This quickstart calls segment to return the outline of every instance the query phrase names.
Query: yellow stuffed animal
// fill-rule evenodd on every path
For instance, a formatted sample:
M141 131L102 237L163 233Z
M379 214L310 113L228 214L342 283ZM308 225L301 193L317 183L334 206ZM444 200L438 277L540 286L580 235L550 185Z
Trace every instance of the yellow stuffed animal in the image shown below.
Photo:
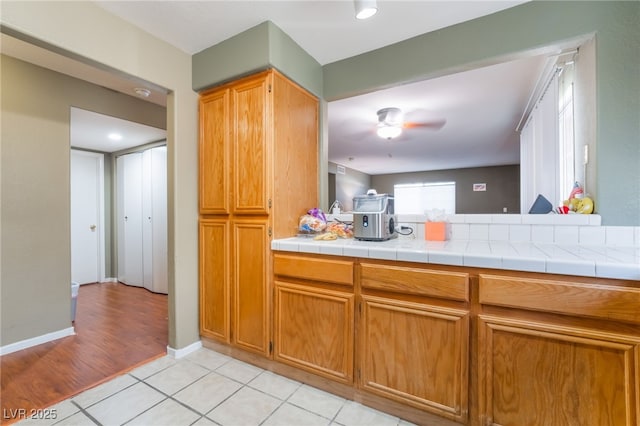
M591 214L594 209L594 203L592 199L583 195L584 194L583 189L579 182L575 182L572 190L568 200L563 200L563 205L566 207L565 212L569 211L580 214Z
M570 206L571 210L577 213L582 214L591 214L594 209L594 204L592 199L588 197L581 198L574 198L570 200Z

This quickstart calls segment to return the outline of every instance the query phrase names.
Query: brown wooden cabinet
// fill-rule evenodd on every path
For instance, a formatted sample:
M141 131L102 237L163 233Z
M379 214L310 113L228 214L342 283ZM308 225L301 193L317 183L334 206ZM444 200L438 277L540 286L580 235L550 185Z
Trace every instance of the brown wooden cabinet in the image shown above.
M392 265L363 263L360 267L362 305L358 324L359 342L359 385L365 390L465 424L468 418L469 372L469 311L465 302L455 307L439 302L446 300L467 301L469 296L469 277L464 273L435 271L426 268L402 267Z
M640 336L638 332L640 299L640 289L597 283L586 280L558 280L479 274L479 301L489 309L493 306L508 307L479 315L479 394L481 425L592 425L596 426L637 425L639 420L640 364Z
M274 359L276 360L342 383L353 383L354 327L353 261L317 259L298 256L276 255L274 259L274 272L276 276L274 311Z
M318 99L274 70L268 70L211 89L201 94L199 102L199 197L200 231L199 254L200 270L200 327L201 335L269 357L271 344L271 239L294 235L300 215L317 205Z
M228 249L230 244L229 223L224 219L201 219L199 223L199 271L200 283L199 287L200 331L203 336L216 339L226 343L230 343L230 277L229 260L232 256Z
M342 360L348 359L348 325L351 281L343 277L353 277L355 342L353 364L353 397L421 424L466 424L482 426L559 425L638 425L640 415L640 282L631 281L431 265L368 259L354 259L308 254L300 255L276 253L274 260L276 279L275 325L276 347L275 360L347 385L350 377L344 372Z
M480 316L480 399L483 425L523 426L554 425L632 426L638 424L638 367L640 363L640 338L621 334L601 332L597 330L530 321L522 321L490 316Z

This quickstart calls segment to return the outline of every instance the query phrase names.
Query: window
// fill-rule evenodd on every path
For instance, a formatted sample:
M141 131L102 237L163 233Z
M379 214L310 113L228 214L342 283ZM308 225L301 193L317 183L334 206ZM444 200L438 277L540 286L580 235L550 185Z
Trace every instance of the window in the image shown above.
M398 214L425 214L425 211L436 209L444 210L446 214L455 214L455 197L456 191L455 186L455 182L436 182L430 183L400 184L394 185L394 192L395 212Z

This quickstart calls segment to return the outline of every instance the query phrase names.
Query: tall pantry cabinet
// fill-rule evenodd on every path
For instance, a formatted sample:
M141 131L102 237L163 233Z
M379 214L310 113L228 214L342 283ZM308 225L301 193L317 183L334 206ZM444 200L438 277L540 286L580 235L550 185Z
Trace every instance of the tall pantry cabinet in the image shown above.
M199 138L199 267L200 293L200 331L202 336L229 344L269 357L272 345L271 307L272 297L270 241L274 238L296 235L299 218L318 203L318 99L275 70L271 69L205 91L200 95L199 104L200 133Z

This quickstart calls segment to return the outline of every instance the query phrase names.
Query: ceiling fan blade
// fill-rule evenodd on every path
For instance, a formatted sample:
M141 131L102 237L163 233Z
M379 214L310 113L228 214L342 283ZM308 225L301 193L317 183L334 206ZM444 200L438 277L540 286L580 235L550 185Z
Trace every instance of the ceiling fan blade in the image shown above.
M440 119L438 120L434 120L423 122L405 122L403 126L406 129L421 128L425 128L433 130L438 130L442 128L446 123L447 119Z

